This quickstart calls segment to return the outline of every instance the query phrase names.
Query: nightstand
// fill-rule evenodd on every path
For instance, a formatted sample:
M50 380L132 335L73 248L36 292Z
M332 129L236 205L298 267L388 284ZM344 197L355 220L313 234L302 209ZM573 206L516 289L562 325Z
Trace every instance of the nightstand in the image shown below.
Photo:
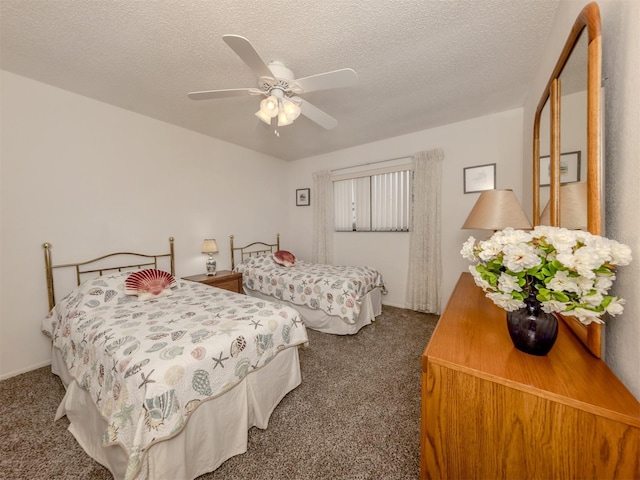
M215 276L209 276L205 274L194 275L182 278L185 280L193 281L238 293L243 293L242 280L242 273L235 273L227 270L217 271Z

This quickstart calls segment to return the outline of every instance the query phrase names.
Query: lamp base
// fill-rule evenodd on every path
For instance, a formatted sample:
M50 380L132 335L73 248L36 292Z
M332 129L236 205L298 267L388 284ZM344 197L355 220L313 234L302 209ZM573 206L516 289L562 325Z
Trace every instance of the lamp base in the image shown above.
M207 276L215 276L216 274L216 269L217 265L215 260L210 256L207 260L206 263L206 268Z

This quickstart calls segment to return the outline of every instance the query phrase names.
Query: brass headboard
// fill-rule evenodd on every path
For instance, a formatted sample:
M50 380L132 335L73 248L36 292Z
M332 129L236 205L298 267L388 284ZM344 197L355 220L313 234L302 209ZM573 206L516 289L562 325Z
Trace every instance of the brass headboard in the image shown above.
M84 262L53 265L51 253L52 244L47 242L42 245L44 250L46 277L48 295L49 309L52 309L55 305L55 301L53 269L74 267L76 271L76 279L78 286L81 282L81 275L86 274L97 274L101 277L104 272L117 271L124 271L137 268L140 269L145 267L158 269L158 258L170 257L170 273L175 276L174 237L169 237L170 250L169 253L159 254L144 254L128 252L118 252L109 254L89 260ZM97 267L92 265L102 260L116 256L139 257L146 259L136 263L124 265Z
M272 244L264 242L254 242L241 247L234 247L234 235L230 235L231 259L231 269L235 269L235 252L237 249L240 253L240 262L244 261L245 258L266 253L273 253L280 250L280 234L276 233L276 243Z

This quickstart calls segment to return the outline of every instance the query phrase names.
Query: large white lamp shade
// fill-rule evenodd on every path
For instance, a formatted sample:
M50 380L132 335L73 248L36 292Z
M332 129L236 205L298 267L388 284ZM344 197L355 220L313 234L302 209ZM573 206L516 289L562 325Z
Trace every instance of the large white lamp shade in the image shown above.
M510 227L517 229L531 229L532 227L517 198L511 189L503 189L501 190L487 190L482 192L473 208L467 218L462 228L467 229L491 230L495 231Z

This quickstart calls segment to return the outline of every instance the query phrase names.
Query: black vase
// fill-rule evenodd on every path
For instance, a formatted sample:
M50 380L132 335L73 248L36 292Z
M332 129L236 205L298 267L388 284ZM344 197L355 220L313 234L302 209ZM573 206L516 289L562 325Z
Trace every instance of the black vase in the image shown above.
M519 350L532 355L543 356L547 354L551 349L556 341L558 330L558 321L556 316L552 313L546 313L542 311L540 302L536 299L534 293L524 300L526 306L516 311L507 312L507 325L510 336L515 347Z

